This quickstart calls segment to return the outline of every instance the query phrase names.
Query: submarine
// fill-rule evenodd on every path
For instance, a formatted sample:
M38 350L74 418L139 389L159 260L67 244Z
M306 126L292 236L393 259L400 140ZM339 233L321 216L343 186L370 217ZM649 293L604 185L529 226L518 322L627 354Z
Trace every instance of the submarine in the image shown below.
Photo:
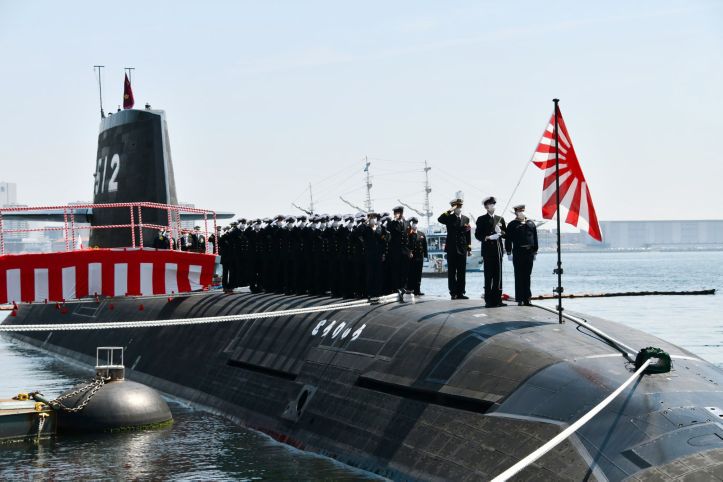
M651 335L599 317L565 311L566 323L558 323L558 312L537 305L485 308L480 301L432 298L362 300L348 303L328 298L239 291L229 294L211 290L158 295L83 296L58 304L38 302L22 304L0 326L5 336L92 366L95 346L123 346L127 362L126 377L190 402L299 449L314 452L388 478L402 480L491 480L561 432L609 395L634 373L636 351L655 346L670 355L671 369L640 376L587 424L519 473L513 480L723 480L723 371L690 352ZM125 110L101 121L97 160L95 180L95 203L176 202L167 127L161 111ZM90 243L105 247L128 247L130 239L100 228ZM112 219L87 210L85 214L95 227L127 223L124 212ZM57 219L58 211L32 212L30 219ZM100 164L113 168L115 158L119 175L102 175ZM155 231L139 228L142 248ZM153 219L153 208L144 208L143 219Z

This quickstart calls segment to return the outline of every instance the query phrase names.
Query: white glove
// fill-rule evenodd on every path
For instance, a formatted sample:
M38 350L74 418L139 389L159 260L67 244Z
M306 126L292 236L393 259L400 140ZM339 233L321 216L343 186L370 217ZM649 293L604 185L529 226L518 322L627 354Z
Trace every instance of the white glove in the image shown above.
M501 235L498 233L491 235L488 238L493 241L499 239Z
M512 254L508 254L508 259L509 261L513 261L513 257Z

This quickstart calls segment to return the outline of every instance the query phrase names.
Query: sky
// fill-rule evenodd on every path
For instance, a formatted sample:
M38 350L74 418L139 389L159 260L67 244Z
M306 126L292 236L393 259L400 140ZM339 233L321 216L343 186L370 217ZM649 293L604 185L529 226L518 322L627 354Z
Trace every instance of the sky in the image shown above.
M424 160L430 164L431 200L435 213L440 213L459 190L464 192L465 212L479 216L483 197L495 194L499 208L525 202L529 216L540 218L542 171L528 164L557 98L601 220L672 219L723 219L723 173L718 150L723 134L723 3L715 1L508 2L456 1L343 2L325 1L222 2L65 2L0 0L0 49L1 53L0 180L18 183L18 201L32 206L92 199L99 110L95 64L106 65L102 78L106 112L122 103L123 67L134 66L133 85L137 108L148 102L166 111L179 200L201 207L255 217L299 213L290 203L308 206L311 187L317 212L354 212L338 196L362 207L364 199L364 157L371 161L373 208L387 212L401 200L421 210L424 197Z

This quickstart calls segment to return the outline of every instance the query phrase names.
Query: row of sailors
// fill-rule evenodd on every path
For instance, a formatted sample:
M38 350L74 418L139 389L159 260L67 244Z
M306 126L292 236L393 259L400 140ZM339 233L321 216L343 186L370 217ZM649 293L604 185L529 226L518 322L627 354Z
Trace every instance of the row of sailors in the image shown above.
M247 285L252 292L269 292L302 295L306 294L344 298L369 298L397 292L410 292L420 295L422 265L427 256L427 241L425 235L417 230L418 221L415 217L407 220L403 217L403 208L399 206L393 209L393 215L375 213L348 215L277 216L273 218L249 220L242 218L228 226L219 237L219 253L221 258L223 288L227 291Z

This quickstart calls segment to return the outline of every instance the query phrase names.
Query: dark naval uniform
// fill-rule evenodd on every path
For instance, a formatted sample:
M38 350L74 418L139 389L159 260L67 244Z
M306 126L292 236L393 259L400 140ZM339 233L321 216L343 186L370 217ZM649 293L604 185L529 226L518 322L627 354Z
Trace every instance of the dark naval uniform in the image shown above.
M506 225L505 220L500 216L486 214L477 218L476 223L475 237L481 242L481 253L483 260L484 278L485 282L484 287L484 292L485 306L489 307L502 306L502 264L504 251L503 242L506 231ZM502 235L497 240L486 240L486 237L498 234Z
M364 238L366 277L366 294L369 298L382 296L383 282L383 261L385 253L385 242L386 234L385 229L378 225L374 227L366 225L362 228L363 240Z
M387 229L389 233L388 250L388 258L390 281L389 292L400 291L405 289L408 269L410 250L406 223L404 219L392 219L387 222Z
M407 289L411 291L416 295L421 295L421 278L424 260L428 257L428 249L426 236L423 232L410 230L408 234L408 239L410 251L412 256L409 262L409 266L407 282Z
M224 291L228 291L232 289L230 281L231 279L231 267L233 259L233 254L231 249L230 236L228 230L218 237L218 252L220 256L220 261L222 268L222 287Z
M530 220L520 221L516 219L507 224L507 234L505 242L505 247L507 254L512 254L515 277L515 298L518 304L529 304L531 296L530 281L534 258L538 250L538 240L536 226L534 222Z
M469 218L464 215L456 215L445 211L438 219L439 222L447 227L447 235L445 247L445 252L447 253L448 271L448 287L452 299L465 299L465 291L466 259L471 251L471 228L469 224Z

